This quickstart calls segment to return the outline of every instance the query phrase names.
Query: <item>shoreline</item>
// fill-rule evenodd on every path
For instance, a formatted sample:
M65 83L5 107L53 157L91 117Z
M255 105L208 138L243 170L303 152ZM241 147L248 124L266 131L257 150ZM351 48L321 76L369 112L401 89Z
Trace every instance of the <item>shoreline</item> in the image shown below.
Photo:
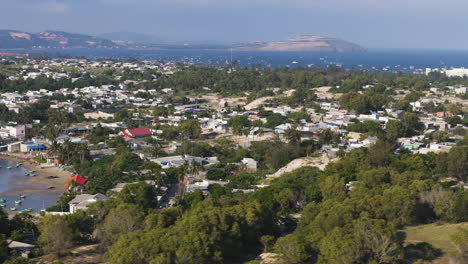
M67 179L72 176L72 173L60 168L52 167L48 167L44 168L39 164L28 157L1 153L0 156L0 160L5 160L18 163L22 163L21 167L30 171L34 171L38 175L35 177L29 177L28 181L11 182L10 184L17 186L11 189L4 192L6 194L22 194L26 193L37 194L61 194L65 192L66 188L64 185ZM33 186L54 187L50 189L45 188L43 189L30 188L21 186ZM58 176L54 179L48 179L47 176Z

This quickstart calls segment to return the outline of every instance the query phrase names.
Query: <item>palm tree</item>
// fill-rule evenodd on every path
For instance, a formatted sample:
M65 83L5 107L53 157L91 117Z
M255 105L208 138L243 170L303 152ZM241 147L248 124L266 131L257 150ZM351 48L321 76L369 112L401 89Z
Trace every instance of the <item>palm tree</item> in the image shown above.
M50 156L55 157L59 154L60 148L60 144L56 141L54 140L50 146L48 148L47 153L48 157ZM59 160L60 162L60 159Z
M291 144L295 144L299 143L301 139L302 133L294 128L291 128L285 131L285 136Z
M261 137L263 136L265 132L263 128L258 128L257 133L258 136Z
M53 141L59 136L63 129L61 125L54 125L50 126L45 126L42 130L43 134L45 135L48 140Z
M77 153L79 154L80 158L80 163L83 163L86 157L89 153L88 147L87 147L86 143L82 143L77 145Z
M66 140L61 146L61 151L62 157L66 156L68 158L63 162L68 162L70 159L71 152L73 149L72 143L68 140Z

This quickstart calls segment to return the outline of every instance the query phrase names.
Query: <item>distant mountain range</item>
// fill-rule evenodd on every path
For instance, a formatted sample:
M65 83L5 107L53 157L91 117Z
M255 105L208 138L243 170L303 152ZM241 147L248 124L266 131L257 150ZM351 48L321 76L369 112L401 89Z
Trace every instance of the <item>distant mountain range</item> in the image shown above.
M335 38L311 35L305 35L278 42L267 42L259 41L232 45L220 43L197 44L196 42L188 42L183 44L177 43L163 43L159 38L149 35L139 33L125 32L119 32L103 34L96 37L82 34L78 34L59 31L47 31L39 33L30 33L12 30L0 30L0 49L35 49L58 48L67 48L112 49L120 48L135 49L227 49L259 51L316 51L339 52L361 52L365 50L363 47L353 43Z
M70 48L110 48L116 46L112 41L87 35L77 34L58 31L49 31L38 33L32 33L10 30L0 30L0 48L5 49L16 49L21 48L25 49L40 48L61 48L65 47Z

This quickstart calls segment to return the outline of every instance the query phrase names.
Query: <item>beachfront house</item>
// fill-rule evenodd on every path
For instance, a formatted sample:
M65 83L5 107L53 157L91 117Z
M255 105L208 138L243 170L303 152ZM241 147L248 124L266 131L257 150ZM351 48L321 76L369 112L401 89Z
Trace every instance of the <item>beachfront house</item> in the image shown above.
M71 177L70 177L65 184L65 187L67 187L67 192L76 193L80 192L81 194L83 191L86 183L86 179L78 175L76 175Z
M74 199L69 202L70 212L70 213L74 213L78 210L86 210L90 204L100 201L103 202L107 200L108 198L104 195L99 193L94 195L88 194L83 194L77 195Z
M24 142L20 144L20 152L27 153L36 153L44 151L48 148L47 147L43 145L35 143L36 142L30 141L32 142Z

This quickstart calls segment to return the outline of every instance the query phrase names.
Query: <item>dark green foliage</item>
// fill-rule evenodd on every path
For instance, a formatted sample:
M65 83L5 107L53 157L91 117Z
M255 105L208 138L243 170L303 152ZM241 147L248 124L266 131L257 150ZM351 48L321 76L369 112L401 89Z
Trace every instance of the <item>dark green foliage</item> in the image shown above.
M112 263L138 263L164 260L168 263L223 263L225 259L242 259L243 253L258 247L260 236L270 224L259 205L255 203L240 203L234 200L229 204L217 204L209 199L200 203L185 213L182 219L169 227L154 229L144 232L134 232L123 236L107 251L107 256ZM147 252L139 255L138 252Z
M253 193L249 198L259 202L265 208L269 210L273 214L279 214L291 212L295 212L303 208L308 202L321 200L321 195L318 184L318 169L310 167L304 167L289 173L285 174L281 177L272 181L269 187L262 188Z
M415 261L419 259L426 261L431 261L441 256L443 252L439 249L435 248L430 244L425 242L419 242L421 243L414 244L410 244L405 247L405 259Z
M463 181L467 181L468 179L468 145L464 145L466 146L458 146L451 149L448 155L447 160L447 167L449 175L450 175L459 179Z
M346 129L353 132L366 133L370 134L371 135L376 136L382 133L383 131L382 127L381 127L380 123L373 121L365 120L367 121L360 122L353 124L349 125Z
M236 116L229 119L227 124L232 130L234 134L238 135L242 135L244 131L244 129L249 128L251 125L251 123L247 116L242 115L240 116Z
M116 155L111 156L109 155L99 160L93 161L88 161L75 167L79 174L87 177L86 191L89 193L106 193L106 191L118 183L125 182L133 182L136 180L144 180L143 176L136 177L130 173L136 171L142 167L143 161L135 154L130 152L126 149L120 149Z
M118 203L125 203L134 204L142 208L148 209L152 208L156 208L157 204L156 198L158 194L157 193L155 187L144 182L133 184L127 184L117 196Z

